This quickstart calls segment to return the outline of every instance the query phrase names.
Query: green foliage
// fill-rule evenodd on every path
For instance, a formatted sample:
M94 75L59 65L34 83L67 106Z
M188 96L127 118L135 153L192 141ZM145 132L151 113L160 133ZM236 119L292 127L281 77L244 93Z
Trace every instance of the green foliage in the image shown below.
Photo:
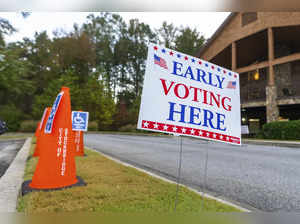
M60 31L54 32L54 38L50 38L46 31L35 34L33 39L25 38L21 41L5 45L3 35L10 34L15 31L7 20L0 17L0 107L11 112L7 114L1 109L0 114L4 114L3 119L9 120L10 130L19 130L21 120L40 120L45 107L51 107L56 96L63 85L70 88L72 110L90 111L90 120L97 122L98 130L117 130L123 126L136 124L138 115L145 70L145 65L147 54L147 47L149 42L164 44L168 47L190 54L194 54L204 42L204 38L195 30L188 28L178 28L171 24L163 23L161 28L155 31L151 29L149 25L132 18L127 25L120 15L112 13L89 14L86 22L81 26L74 24L72 32ZM30 122L26 121L20 129L30 129ZM26 18L29 13L21 13Z
M66 86L70 88L71 96L71 101L73 97L72 92L72 90L77 88L75 87L73 83L77 80L78 76L77 78L72 72L68 71L66 74L57 79L53 79L52 81L49 81L47 88L45 88L43 93L40 95L36 95L34 101L33 106L33 110L32 114L34 119L40 119L44 110L44 108L48 107L52 107L52 105L54 101L62 86Z
M172 48L173 50L175 44L175 40L178 32L178 28L176 27L171 23L172 24L168 24L166 23L168 22L164 21L161 28L159 28L157 32L158 32L160 41L159 40L160 44L164 44L166 48Z
M7 123L8 131L18 131L20 126L20 124L22 117L22 112L13 104L7 104L5 105L0 107L0 119L4 120Z
M28 61L21 57L19 48L9 48L11 49L0 50L0 57L1 55L0 64L0 99L1 105L10 104L15 104L19 108L23 108L26 113L27 111L27 105L30 104L31 99L33 92L34 87L32 82L28 74L29 68L30 63Z
M204 36L200 35L200 33L195 29L193 30L188 27L184 28L181 28L179 32L181 33L176 37L175 42L175 49L178 51L184 52L184 53L192 55L196 55L197 51L199 51L200 47L204 44L205 40Z
M136 132L137 126L136 124L128 124L119 128L119 131L124 132Z
M288 140L300 140L300 120L293 120L291 121L279 121L268 123L263 126L262 133L263 137L267 139L271 139Z
M96 121L89 121L88 126L88 131L98 131L98 122Z
M123 37L126 30L126 24L123 20L122 17L116 14L108 13L100 13L100 15L96 16L92 14L88 16L88 22L82 25L82 31L88 35L93 43L96 56L95 63L96 61L96 69L104 69L105 72L101 74L101 77L104 82L105 87L108 92L115 95L115 91L118 84L118 80L120 72L120 70L125 70L125 68L120 68L119 64L121 59L115 52L115 47L119 39Z
M141 96L141 91L144 78L145 68L145 63L147 56L147 49L148 51L147 44L149 42L157 42L155 35L147 24L141 23L136 19L130 20L128 29L127 36L130 41L128 52L128 60L129 72L131 75L130 83L133 88L133 92L135 93L135 97Z
M4 34L11 34L16 31L14 27L11 25L7 19L3 18L0 17L0 46L4 46L5 45L4 38Z
M19 131L22 132L35 132L35 131L37 127L37 125L39 121L31 120L24 120L26 121L22 121L20 125Z

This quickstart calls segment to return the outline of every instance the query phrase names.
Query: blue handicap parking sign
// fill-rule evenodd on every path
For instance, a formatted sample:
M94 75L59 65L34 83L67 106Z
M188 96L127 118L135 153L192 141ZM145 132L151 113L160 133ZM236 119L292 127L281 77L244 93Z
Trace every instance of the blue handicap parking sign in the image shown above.
M60 92L57 96L54 102L49 116L44 130L45 133L51 133L52 131L53 122L58 108L61 101L62 97L64 93L65 92Z
M72 130L77 131L87 131L88 127L88 118L89 114L88 112L72 111Z

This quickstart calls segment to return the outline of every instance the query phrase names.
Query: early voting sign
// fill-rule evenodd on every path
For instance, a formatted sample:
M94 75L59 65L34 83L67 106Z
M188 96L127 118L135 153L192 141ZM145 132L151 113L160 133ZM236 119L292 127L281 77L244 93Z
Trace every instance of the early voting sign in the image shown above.
M216 65L197 58L156 45L149 44L148 55L138 123L138 129L160 132L171 133L207 139L234 144L241 144L240 104L239 81L239 76L234 72Z
M88 127L88 121L89 113L87 112L76 111L72 111L72 130L75 131L87 131Z
M44 132L50 134L52 131L53 123L55 116L60 104L62 97L64 93L65 92L60 92L57 96L54 102L48 119L46 124Z

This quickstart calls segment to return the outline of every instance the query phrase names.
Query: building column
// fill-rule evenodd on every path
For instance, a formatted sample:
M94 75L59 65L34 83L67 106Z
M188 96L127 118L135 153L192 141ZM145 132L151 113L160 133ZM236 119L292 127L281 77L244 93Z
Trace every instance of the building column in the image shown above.
M279 109L277 103L277 88L275 83L275 79L274 68L272 64L272 62L274 59L274 39L273 30L270 26L268 29L268 50L269 68L268 83L266 89L266 108L267 122L270 122L278 120L279 116Z
M235 71L237 68L236 53L236 44L237 43L233 42L231 47L232 49L232 71Z

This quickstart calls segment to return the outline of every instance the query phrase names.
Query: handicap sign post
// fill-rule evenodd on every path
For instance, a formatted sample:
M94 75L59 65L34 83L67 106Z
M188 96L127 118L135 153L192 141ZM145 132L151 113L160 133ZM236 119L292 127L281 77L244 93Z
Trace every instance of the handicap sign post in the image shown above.
M87 131L88 127L88 122L89 112L73 111L72 112L72 130L75 131Z

